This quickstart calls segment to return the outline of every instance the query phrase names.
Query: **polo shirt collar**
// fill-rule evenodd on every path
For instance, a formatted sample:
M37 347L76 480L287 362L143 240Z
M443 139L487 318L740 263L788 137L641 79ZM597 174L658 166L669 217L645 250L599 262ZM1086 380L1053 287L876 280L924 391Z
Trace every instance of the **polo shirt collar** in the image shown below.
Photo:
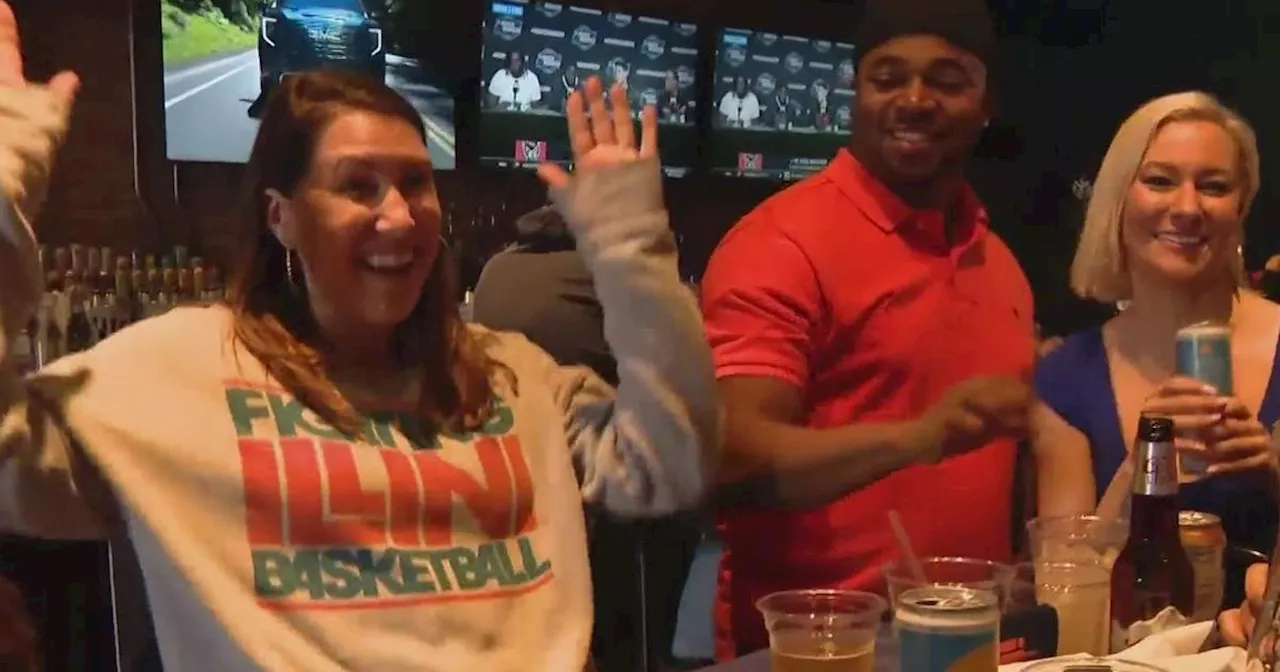
M905 203L881 181L873 175L846 149L841 149L825 171L837 186L864 215L872 223L887 233L898 232L905 234L912 233L942 243L946 242L944 212L937 210L918 210ZM984 233L989 224L988 214L970 185L965 183L955 210L959 217L955 241L967 241L976 233Z

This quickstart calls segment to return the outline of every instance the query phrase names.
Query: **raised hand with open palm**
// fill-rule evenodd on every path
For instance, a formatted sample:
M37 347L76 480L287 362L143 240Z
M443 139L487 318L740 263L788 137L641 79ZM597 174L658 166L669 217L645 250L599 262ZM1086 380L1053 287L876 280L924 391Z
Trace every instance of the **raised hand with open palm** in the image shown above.
M600 79L592 77L582 91L572 92L566 105L570 138L576 173L588 173L621 166L655 157L658 151L657 113L653 106L646 106L641 116L641 137L637 147L634 122L626 90L616 85L608 94L608 106L606 106L606 93ZM567 187L572 176L565 170L556 164L542 164L538 170L539 175L552 190Z
M16 18L9 3L0 0L0 85L23 86L28 84L24 74L20 40ZM47 86L69 107L72 103L79 86L78 78L73 72L62 72L53 78Z
M66 131L72 106L79 87L79 78L72 72L61 72L44 85L28 81L24 74L20 39L16 18L8 2L0 0L0 188L29 219L33 219L43 199L55 151ZM8 95L6 89L23 89L23 95Z

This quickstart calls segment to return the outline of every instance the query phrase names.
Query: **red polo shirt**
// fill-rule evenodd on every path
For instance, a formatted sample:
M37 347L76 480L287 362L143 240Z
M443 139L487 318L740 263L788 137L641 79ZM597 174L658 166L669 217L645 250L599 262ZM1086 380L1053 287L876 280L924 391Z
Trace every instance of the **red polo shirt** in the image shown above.
M918 418L956 384L972 377L1004 375L1030 379L1034 351L1032 297L1027 280L1009 249L989 229L985 209L968 187L957 206L954 242L948 242L941 212L912 210L843 150L825 171L767 200L730 230L713 255L701 286L704 314L719 376L769 376L803 389L809 427L826 428L861 422L890 422ZM920 555L969 556L1007 562L1011 557L1010 523L1016 444L1002 441L938 465L910 467L815 511L739 510L722 515L721 532L727 549L722 562L717 609L718 654L721 658L767 646L767 637L753 603L767 593L788 588L835 587L883 591L882 567L900 557L887 522L887 511L898 510Z

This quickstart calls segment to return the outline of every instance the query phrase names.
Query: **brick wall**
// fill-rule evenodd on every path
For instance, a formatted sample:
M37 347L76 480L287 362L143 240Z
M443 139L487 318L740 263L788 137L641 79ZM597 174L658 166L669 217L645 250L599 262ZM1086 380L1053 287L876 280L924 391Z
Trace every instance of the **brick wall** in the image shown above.
M148 242L156 238L155 223L147 223L136 188L134 160L133 104L129 0L17 0L12 2L23 34L28 77L42 81L59 70L70 68L81 73L84 83L67 143L54 180L40 235L52 244L73 241L102 245L117 244L123 241Z

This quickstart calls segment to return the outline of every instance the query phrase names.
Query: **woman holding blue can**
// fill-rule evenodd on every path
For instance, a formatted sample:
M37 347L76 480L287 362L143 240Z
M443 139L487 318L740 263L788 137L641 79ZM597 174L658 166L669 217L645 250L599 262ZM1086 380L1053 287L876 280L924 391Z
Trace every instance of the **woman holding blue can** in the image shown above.
M1121 125L1100 168L1071 272L1073 289L1082 297L1126 307L1106 324L1074 334L1040 362L1035 385L1040 401L1033 412L1033 450L1038 476L1040 516L1092 513L1127 456L1141 413L1173 416L1184 467L1203 463L1204 469L1184 468L1181 508L1210 512L1221 518L1231 545L1269 552L1277 536L1275 459L1268 428L1280 418L1280 369L1276 365L1280 331L1280 307L1246 288L1242 254L1243 223L1259 187L1259 161L1254 133L1244 120L1207 94L1191 92L1162 97L1146 103ZM1228 573L1227 603L1240 601L1243 566ZM1185 341L1193 331L1193 347L1178 347L1180 330Z

